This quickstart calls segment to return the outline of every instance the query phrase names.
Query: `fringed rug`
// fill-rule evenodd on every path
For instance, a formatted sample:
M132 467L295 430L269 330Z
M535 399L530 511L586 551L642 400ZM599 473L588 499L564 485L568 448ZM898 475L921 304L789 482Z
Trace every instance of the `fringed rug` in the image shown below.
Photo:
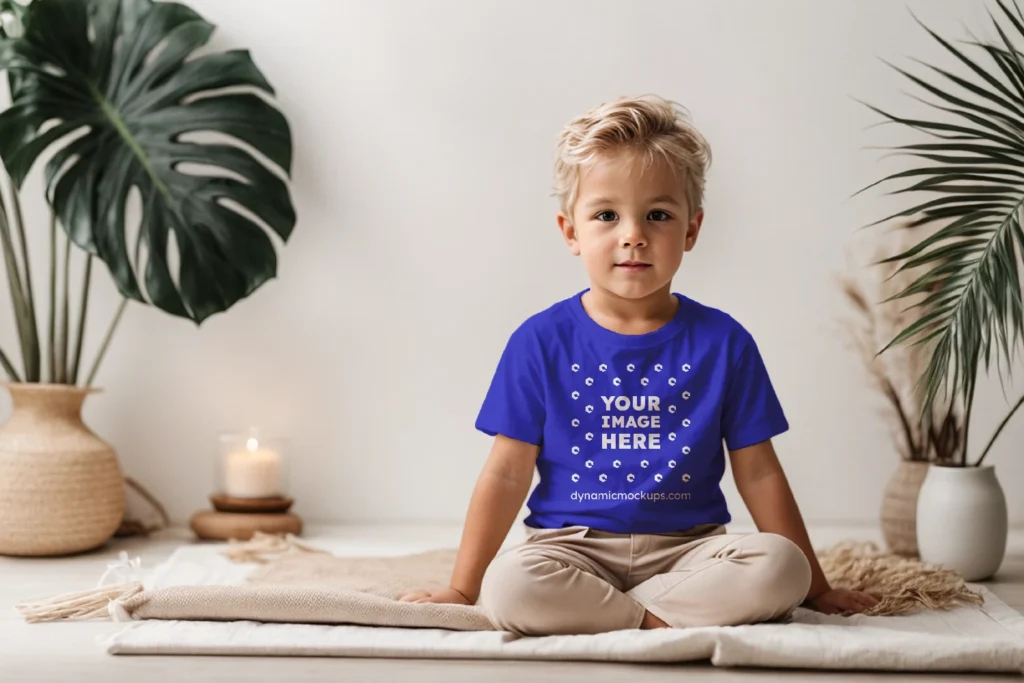
M833 586L867 590L883 597L869 615L828 616L799 607L787 622L734 627L618 631L599 635L520 638L495 629L477 606L400 603L394 598L410 589L446 586L455 556L454 548L386 557L354 557L309 546L294 537L258 536L251 542L182 547L147 579L19 605L28 621L109 617L131 623L106 642L110 654L241 655L574 660L671 663L709 659L714 665L879 670L1023 672L1024 668L1024 617L980 585L968 585L955 573L879 552L873 544L842 544L820 553L820 561Z

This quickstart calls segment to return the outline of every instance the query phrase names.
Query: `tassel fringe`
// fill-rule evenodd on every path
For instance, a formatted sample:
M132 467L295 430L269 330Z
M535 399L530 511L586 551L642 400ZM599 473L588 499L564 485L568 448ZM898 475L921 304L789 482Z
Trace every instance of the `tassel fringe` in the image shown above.
M118 561L109 564L96 589L59 595L44 599L19 603L16 607L27 623L68 620L112 619L123 621L129 619L119 602L142 592L140 558L129 559L126 553L121 552ZM324 553L325 551L303 543L293 534L272 534L258 532L248 541L231 540L223 554L234 562L251 562L263 564L286 552ZM119 584L108 586L103 584L112 576L122 580Z
M963 604L981 604L984 600L980 593L969 588L963 578L955 571L925 564L918 560L881 551L874 542L844 542L818 554L822 568L832 587L867 592L879 597L879 603L863 614L871 616L886 616L903 615L925 610L947 610Z
M273 534L256 531L250 540L242 541L235 539L229 540L229 547L222 553L232 561L242 563L248 562L264 564L287 552L327 553L327 551L308 545L301 541L293 534Z
M124 599L135 595L142 591L143 587L141 583L135 582L86 591L61 595L46 599L21 603L15 607L29 624L49 621L72 620L109 619L109 604L113 601Z

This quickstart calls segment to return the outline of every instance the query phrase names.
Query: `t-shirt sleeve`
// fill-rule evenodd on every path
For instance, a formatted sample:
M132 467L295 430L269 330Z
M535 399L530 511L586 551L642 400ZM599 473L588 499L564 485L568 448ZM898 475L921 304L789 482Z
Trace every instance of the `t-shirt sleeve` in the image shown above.
M728 449L732 451L768 440L788 430L789 426L779 399L772 384L763 359L753 338L745 331L730 370L722 420L722 434Z
M476 428L486 434L493 436L500 434L510 438L540 446L545 416L543 373L543 360L538 339L528 328L520 327L511 336L502 354L475 423Z

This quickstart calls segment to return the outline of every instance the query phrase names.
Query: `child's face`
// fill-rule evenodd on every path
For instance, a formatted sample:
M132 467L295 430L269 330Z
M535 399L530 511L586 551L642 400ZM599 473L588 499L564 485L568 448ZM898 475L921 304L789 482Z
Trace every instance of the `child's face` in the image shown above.
M681 263L684 252L691 250L696 242L703 216L700 211L690 220L682 177L677 179L666 164L660 161L643 171L642 159L626 150L603 156L581 173L576 201L571 217L559 212L558 224L571 251L582 258L593 288L628 299L639 299L671 291L671 282Z

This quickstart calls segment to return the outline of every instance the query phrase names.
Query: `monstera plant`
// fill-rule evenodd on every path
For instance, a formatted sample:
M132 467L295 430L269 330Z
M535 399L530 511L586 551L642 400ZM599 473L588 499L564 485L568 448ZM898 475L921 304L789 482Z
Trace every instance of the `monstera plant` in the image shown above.
M145 0L35 0L26 5L0 0L0 16L6 17L0 35L0 68L7 73L11 105L0 114L0 156L11 183L7 207L0 194L0 236L22 354L22 372L0 348L0 362L13 381L41 381L46 357L51 382L74 383L77 379L93 259L105 264L125 301L137 301L198 323L230 308L276 275L277 256L272 232L284 243L297 221L287 185L292 158L291 134L285 116L268 101L275 92L245 49L195 55L210 39L215 27L183 4ZM42 343L18 192L26 177L44 154L48 157L42 169L47 203L52 211L49 349ZM68 328L68 284L57 287L58 273L68 274L69 248L62 265L58 263L57 230L86 255L76 341ZM127 210L132 193L137 193L138 216Z
M286 119L271 102L274 91L245 50L203 51L215 27L183 4L143 0L0 0L0 71L6 72L11 104L0 115L0 242L21 353L21 368L0 348L0 364L10 380L14 415L0 426L0 553L22 555L66 554L96 547L118 532L138 526L126 513L125 481L114 449L82 424L80 409L127 302L136 301L198 324L250 295L278 272L275 242L288 240L296 220L287 184L292 160L291 134ZM27 176L40 166L50 220L48 331L40 332L39 310L46 310L34 293L28 236L41 230L24 222L19 193ZM123 298L82 387L79 375L93 265L104 264ZM70 313L72 256L84 261L77 314ZM78 318L74 333L68 321Z

